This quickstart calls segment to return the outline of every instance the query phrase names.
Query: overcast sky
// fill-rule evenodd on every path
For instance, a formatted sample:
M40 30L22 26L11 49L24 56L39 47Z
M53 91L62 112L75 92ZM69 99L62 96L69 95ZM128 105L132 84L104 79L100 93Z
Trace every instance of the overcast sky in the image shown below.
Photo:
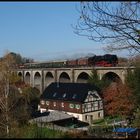
M97 43L88 39L88 38L76 35L71 25L75 25L77 20L80 15L76 9L79 5L79 2L0 2L0 56L4 55L5 51L10 51L21 54L21 56L26 57L33 58L34 60L41 61L73 56L77 54L94 53L92 54L100 55L105 54L103 47L106 45L102 43ZM121 56L127 56L127 52L122 52L112 53Z

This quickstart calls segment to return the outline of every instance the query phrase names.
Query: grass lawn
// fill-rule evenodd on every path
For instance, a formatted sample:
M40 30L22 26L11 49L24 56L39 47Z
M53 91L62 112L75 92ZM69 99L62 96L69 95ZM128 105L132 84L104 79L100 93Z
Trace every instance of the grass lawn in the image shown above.
M117 116L116 117L112 117L108 116L103 119L95 120L91 123L94 125L105 125L110 124L114 122L114 119L116 121L120 121L121 119L121 118Z
M66 138L70 136L66 135L68 134L61 131L52 130L48 128L44 127L41 128L34 125L29 125L31 126L26 126L20 129L22 130L19 131L22 131L20 137L21 138Z

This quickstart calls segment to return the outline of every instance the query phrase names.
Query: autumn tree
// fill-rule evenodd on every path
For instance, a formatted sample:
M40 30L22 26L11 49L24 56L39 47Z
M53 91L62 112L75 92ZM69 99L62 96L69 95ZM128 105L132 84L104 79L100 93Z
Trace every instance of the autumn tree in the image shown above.
M11 108L14 107L15 107L16 101L12 102L12 100L9 100L9 96L11 96L11 93L10 90L13 86L14 82L15 82L17 77L16 77L14 72L15 62L12 56L6 54L0 62L0 109L1 113L0 124L2 125L1 127L6 130L7 136L9 136L9 125L10 127L11 118L9 116L10 111L11 113ZM12 95L13 97L14 95L14 94Z
M135 56L134 56L129 59L129 63L132 63L130 64L136 67L140 67L140 54Z
M14 57L8 53L6 53L0 62L0 133L1 137L13 137L18 130L19 129L15 129L21 124L25 124L28 120L30 116L29 115L28 110L28 106L26 106L26 101L27 99L23 91L23 94L21 91L16 84L17 84L17 81L20 81L20 77L17 74L15 70L16 66L16 63ZM28 90L26 90L26 95L31 92ZM33 96L33 92L30 100L34 100ZM31 91L34 92L36 91L34 90Z
M16 64L27 63L33 62L35 61L31 58L24 57L17 53L13 52L9 52L8 56L9 55L11 55L14 59L16 63Z
M122 57L118 57L118 66L127 66L128 64L131 65L129 61L128 62L128 58Z
M104 99L104 105L105 111L107 115L115 116L116 115L120 115L122 117L129 115L134 108L134 100L133 95L131 90L128 86L123 84L120 82L118 83L114 82L110 84L109 87L106 88L103 93Z
M23 57L19 54L14 52L8 52L8 50L6 55L8 56L8 55L14 59L16 65L19 64L27 63L34 62L34 59L25 57ZM1 57L0 60L2 61L4 58L5 57Z
M78 11L80 14L76 26L73 27L75 33L81 36L85 36L94 41L103 41L107 43L109 45L105 48L110 51L126 49L132 52L133 51L139 53L140 53L140 6L140 2L136 1L130 1L126 2L119 1L121 2L101 2L92 1L88 2L81 2Z

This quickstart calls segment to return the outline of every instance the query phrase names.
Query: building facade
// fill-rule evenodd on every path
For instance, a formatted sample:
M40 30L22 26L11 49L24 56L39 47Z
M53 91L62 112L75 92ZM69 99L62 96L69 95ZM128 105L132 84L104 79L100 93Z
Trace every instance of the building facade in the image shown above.
M90 85L87 83L52 83L51 85L47 87L42 95L41 95L39 107L40 112L58 110L73 116L77 118L81 121L92 123L93 120L100 119L104 117L103 104L102 98L100 97L98 88L92 85Z

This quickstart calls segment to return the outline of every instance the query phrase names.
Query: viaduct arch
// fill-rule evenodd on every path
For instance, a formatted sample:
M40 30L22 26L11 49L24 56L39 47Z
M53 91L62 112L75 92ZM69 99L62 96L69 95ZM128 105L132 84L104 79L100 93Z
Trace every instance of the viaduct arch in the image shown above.
M51 83L55 81L53 73L49 72L47 72L44 78L45 78L44 82L44 86L45 88Z
M23 69L17 70L17 74L22 78L22 80L29 84L33 87L37 87L40 91L42 93L47 86L53 82L64 82L83 83L87 83L88 77L91 75L93 68L87 68L83 67L85 68L56 68L46 69L48 68L42 69ZM98 76L99 74L100 79L109 79L113 81L116 79L118 79L122 81L124 84L126 73L127 75L127 70L131 68L124 67L101 67L103 68L97 67L99 68L96 68ZM134 66L130 69L133 71L134 70Z
M76 81L78 82L76 83L87 83L88 81L88 79L90 75L89 74L85 72L81 72L78 76Z
M71 80L69 74L65 72L62 72L59 77L59 82L63 82L67 83L71 82Z

